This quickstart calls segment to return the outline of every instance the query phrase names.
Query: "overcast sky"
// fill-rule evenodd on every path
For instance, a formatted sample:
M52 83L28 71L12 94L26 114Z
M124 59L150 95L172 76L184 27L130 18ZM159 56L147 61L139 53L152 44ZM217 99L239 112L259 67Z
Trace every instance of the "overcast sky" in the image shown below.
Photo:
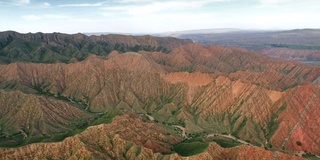
M320 28L320 0L104 0L4 0L0 0L0 31L12 30L24 33L31 32L44 32L48 33L53 32L73 33L84 32L106 32L129 33L155 33L171 31L217 28L261 29L283 29L306 28Z

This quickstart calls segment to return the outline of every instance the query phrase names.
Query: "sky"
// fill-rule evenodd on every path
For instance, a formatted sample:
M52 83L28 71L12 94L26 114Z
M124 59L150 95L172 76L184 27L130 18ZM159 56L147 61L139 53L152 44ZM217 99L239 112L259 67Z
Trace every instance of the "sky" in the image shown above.
M54 32L69 33L107 32L122 33L160 33L174 31L178 31L202 29L227 28L250 29L286 29L309 28L320 28L320 0L0 0L0 31L12 30L23 33L33 32L41 32L50 33Z

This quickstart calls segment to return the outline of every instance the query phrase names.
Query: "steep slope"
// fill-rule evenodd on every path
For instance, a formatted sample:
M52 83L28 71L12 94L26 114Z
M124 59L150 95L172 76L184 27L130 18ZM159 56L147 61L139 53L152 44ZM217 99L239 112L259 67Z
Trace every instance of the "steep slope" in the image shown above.
M283 97L283 99L279 105L282 105L285 109L283 112L275 117L275 122L279 122L279 127L271 139L272 144L280 149L280 148L284 150L287 149L306 152L311 153L320 154L319 148L320 140L318 134L320 130L319 123L320 120L318 115L320 108L320 86L309 85L305 84L289 90Z
M12 31L0 32L0 63L10 63L18 61L29 62L37 62L48 63L61 62L68 63L77 61L81 61L88 57L89 54L104 55L108 55L111 51L116 50L121 52L145 50L150 51L157 51L168 52L181 45L192 43L192 40L183 40L169 37L163 38L148 36L136 36L114 35L88 36L79 33L79 34L70 35L58 33L47 34L41 33L34 33L22 34Z
M1 147L6 146L14 146L36 142L43 139L55 139L59 140L58 135L62 135L71 132L84 123L93 118L93 115L85 112L78 108L74 107L67 103L48 97L24 94L19 91L7 92L0 89L0 102L1 106L0 117L0 135Z
M177 144L187 143L183 138L190 138L198 143L211 144L203 152L196 155L203 158L222 157L237 159L230 154L241 155L251 151L256 154L262 153L265 158L286 156L282 153L294 155L299 151L305 151L312 154L319 154L320 146L317 138L318 134L317 117L320 113L319 106L319 84L320 71L319 67L312 66L272 59L260 54L241 49L212 46L207 47L196 44L189 44L177 48L168 54L142 51L138 53L132 52L121 54L115 51L111 53L106 57L90 56L85 61L69 64L51 64L15 63L0 66L0 87L4 89L3 93L14 93L18 90L21 94L49 99L69 105L73 110L79 110L96 118L115 111L132 116L139 114L146 117L152 122L137 126L140 122L125 122L115 121L115 125L111 124L106 126L113 126L107 130L107 136L89 137L101 139L107 138L104 145L116 150L127 145L142 146L141 153L155 158L165 156L157 153L169 153L173 151L179 152L172 148ZM78 147L85 147L86 156L95 157L92 152L96 153L99 147L91 143L99 140L83 141L81 137L84 133L88 134L94 130L89 129L83 133L74 138L69 138L62 142L54 144L56 150L69 144L73 144L73 140L82 144ZM20 148L22 154L30 146L39 146L41 149L51 144L34 144ZM24 127L4 121L3 124L14 128L23 129ZM113 140L116 135L121 136L114 141L121 141L122 146L114 146ZM152 134L161 132L166 137L173 134L172 139L161 139L162 135ZM221 141L232 142L231 148L227 149ZM3 154L6 158L10 152L17 152L13 149L8 149ZM94 125L93 120L81 125ZM43 156L34 149L31 153ZM150 137L143 133L150 129ZM124 154L110 156L117 159ZM249 145L235 147L237 143ZM48 129L48 135L56 133ZM9 133L9 129L5 128L2 132ZM22 102L29 107L30 103ZM216 139L206 139L212 136ZM70 155L61 155L67 157Z
M3 159L49 159L53 158L58 159L130 159L271 159L273 155L273 152L264 150L256 147L245 146L243 145L235 148L225 149L212 142L206 151L200 154L186 158L181 157L177 154L168 154L164 155L160 153L166 153L168 146L170 149L173 145L181 140L173 135L172 131L168 131L160 125L148 122L143 122L139 117L131 115L126 115L121 117L116 117L112 123L110 124L95 126L89 128L84 132L73 137L67 138L64 141L55 143L39 143L13 149L0 149L0 158ZM279 154L279 159L301 159L301 158L290 156L280 153Z
M272 59L255 52L248 51L244 49L232 48L227 48L216 46L211 46L205 47L198 44L190 44L179 47L171 52L172 53L166 55L156 52L151 54L141 51L141 53L163 66L164 69L169 72L178 71L184 71L191 72L198 71L206 73L213 73L216 75L224 75L234 80L239 79L251 83L263 86L271 89L284 90L305 81L312 82L316 80L320 73L319 67L307 66L302 64Z

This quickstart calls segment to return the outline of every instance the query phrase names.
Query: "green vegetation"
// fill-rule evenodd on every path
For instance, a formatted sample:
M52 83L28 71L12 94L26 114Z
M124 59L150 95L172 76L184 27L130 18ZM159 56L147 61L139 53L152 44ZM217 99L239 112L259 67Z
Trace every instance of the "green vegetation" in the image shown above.
M139 146L137 147L136 156L137 156L141 154L142 150L141 146Z
M114 117L118 115L119 115L123 114L119 111L115 109L116 110L111 110L108 112L104 114L102 114L98 117L95 118L93 122L90 123L90 122L82 124L83 125L76 126L78 127L67 135L69 138L69 136L73 136L84 131L84 130L88 128L86 127L102 124L106 124L111 123Z
M118 110L114 109L112 110L111 110L104 114L100 115L100 117L96 119L92 122L90 126L95 125L103 124L107 123L111 123L114 117L118 115L122 115L122 112Z
M58 134L48 138L41 140L44 142L50 142L61 141L66 138L72 136L73 136L82 132L90 126L94 126L95 125L111 123L114 117L122 114L121 112L115 109L116 110L112 110L95 118L92 122L85 122L76 126L76 128L71 131L67 133Z
M184 140L183 143L187 143L198 142L204 143L204 142L203 138L199 136L200 137L198 137L187 139Z
M192 142L186 143L188 142L183 142L174 146L174 151L176 152L181 156L191 156L199 154L203 152L208 148L209 144L210 143L198 142Z
M295 83L284 87L283 89L282 87L282 91L286 91L287 90L295 87L299 85L298 83Z
M277 113L273 114L273 115L269 123L268 124L268 133L265 131L264 131L266 135L266 139L268 140L272 139L271 138L274 134L278 128L280 123L281 122L277 122L276 120L281 113L286 109L287 105L285 102L281 107Z
M232 132L232 135L237 136L240 132L243 128L244 130L245 125L246 126L248 119L249 118L244 118L244 119L241 123L237 129Z
M74 98L69 98L61 95L61 93L55 94L51 93L51 92L46 90L46 87L50 86L43 83L39 83L41 84L37 84L29 87L32 88L37 91L37 94L51 97L52 98L67 102L71 102L72 103L74 102L83 109L87 108L88 107L84 101Z
M298 146L302 146L302 143L300 141L296 141L296 143Z
M87 58L91 54L95 54L99 56L105 56L114 50L116 50L122 53L131 51L136 52L143 50L146 51L159 51L165 53L169 53L171 50L166 47L170 47L165 42L159 41L157 44L161 46L152 46L147 42L142 40L137 37L130 37L137 40L140 44L135 45L123 43L115 43L113 39L108 39L108 37L103 37L99 40L83 35L82 34L82 38L76 38L72 35L61 34L57 33L49 34L38 33L25 36L20 35L22 34L11 32L2 32L1 34L7 34L10 38L1 40L0 45L0 63L10 63L19 61L22 62L47 63L54 63L58 62L69 63L73 62L74 60L81 61ZM40 35L47 38L41 39L33 38ZM175 40L179 43L183 44L186 42L178 40ZM169 38L170 41L175 41L173 38ZM49 43L45 40L46 39L51 42ZM51 38L52 34L55 38ZM155 37L154 41L158 41ZM115 39L117 37L112 37Z
M313 154L306 151L305 152L302 156L304 158L306 158L310 160L318 160L320 159Z
M280 48L296 49L299 50L320 50L320 46L315 46L299 45L283 44L270 44L271 47Z
M193 138L190 140L195 139L203 139L200 137L204 137L206 133L202 132L196 132L192 133L189 133L187 134L189 138Z
M125 48L121 46L125 46L127 45L123 44L122 43L120 47L119 44L116 49L118 49L122 47L123 48L119 50L124 52L127 51L132 51L137 52L141 50L148 51L156 51L165 53L169 53L170 51L166 48L161 46L157 47L153 47L149 45L145 46L139 45L134 45L136 46Z
M18 147L32 143L43 142L56 142L61 141L68 137L73 136L82 132L90 126L96 125L103 124L111 123L114 117L123 114L118 110L114 109L95 117L95 118L90 120L79 122L75 125L70 126L69 125L67 129L70 131L65 131L57 133L55 133L49 136L45 137L28 137L28 139L24 139L22 134L20 132L8 135L1 133L0 134L0 140L1 142L0 147Z
M241 145L241 143L232 139L222 138L224 139L214 139L213 141L217 143L219 145L224 148L230 148L235 147Z

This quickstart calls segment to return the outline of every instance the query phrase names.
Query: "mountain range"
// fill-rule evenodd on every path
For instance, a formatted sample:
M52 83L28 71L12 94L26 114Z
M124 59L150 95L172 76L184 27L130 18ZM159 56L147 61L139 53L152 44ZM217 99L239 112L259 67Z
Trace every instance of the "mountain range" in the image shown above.
M238 47L245 48L249 50L254 50L261 53L272 57L277 58L288 60L292 60L301 62L306 63L310 63L320 65L320 29L305 29L283 30L251 30L229 29L207 29L205 30L186 31L180 32L174 32L167 34L159 34L165 36L173 36L179 38L187 38L204 45L219 45L227 47Z
M46 34L42 33L34 33L22 34L12 31L0 32L0 63L6 64L18 61L41 63L54 63L58 62L69 63L85 60L90 54L104 56L115 50L122 52L145 50L148 51L161 51L166 53L183 44L191 43L191 40L184 40L170 37L162 38L148 36L132 36L111 34L98 36L93 35L89 36L80 33L71 35L59 33Z
M230 48L218 46L207 46L194 43L190 40L144 36L139 37L118 35L94 36L38 33L34 34L21 34L14 32L5 32L0 34L1 49L0 84L0 159L176 159L291 159L320 158L320 117L320 67L296 62L271 58L258 52L240 48ZM47 54L42 54L41 47L45 49ZM105 47L110 47L110 50L104 50Z

